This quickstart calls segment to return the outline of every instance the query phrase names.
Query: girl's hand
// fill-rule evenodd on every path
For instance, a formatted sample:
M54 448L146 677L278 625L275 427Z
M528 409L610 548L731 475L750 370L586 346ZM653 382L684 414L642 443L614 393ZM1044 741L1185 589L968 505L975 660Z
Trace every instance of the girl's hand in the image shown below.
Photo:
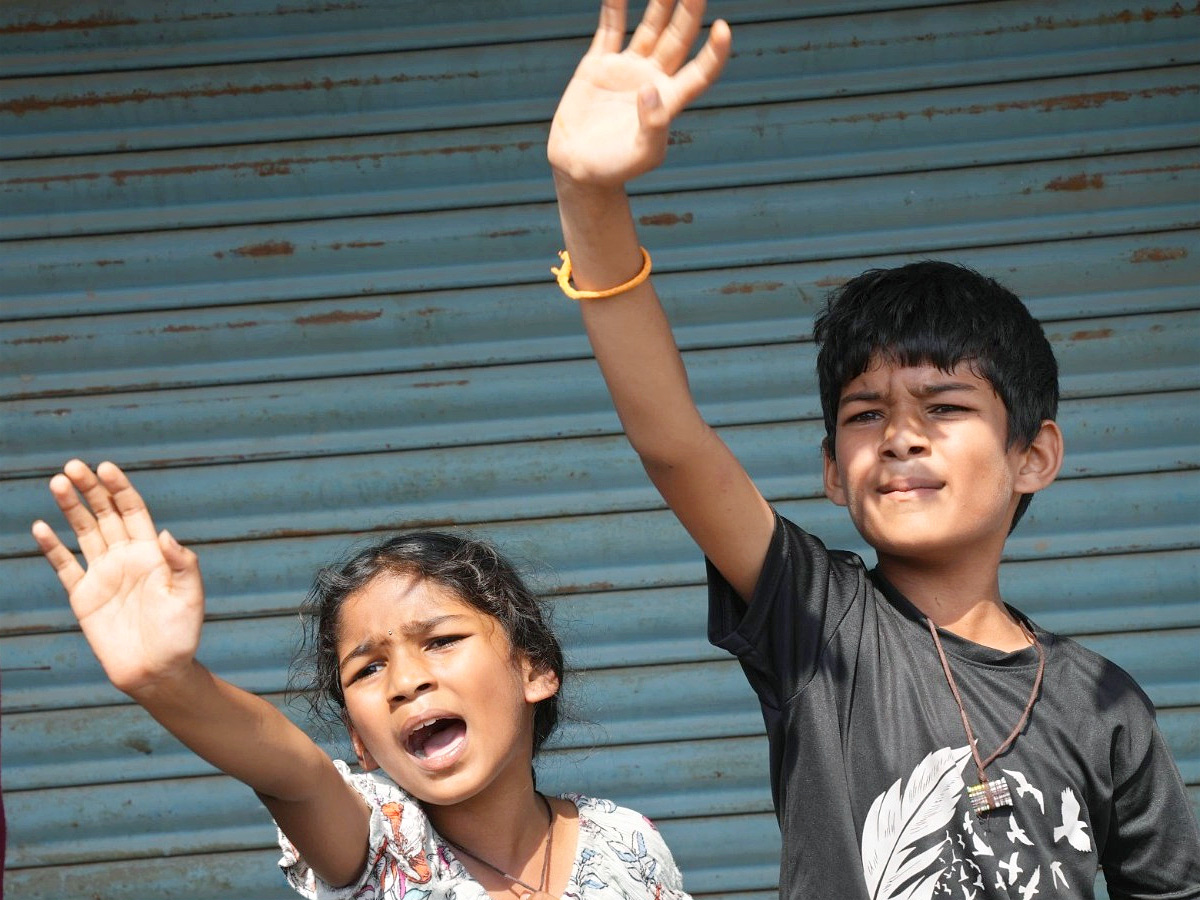
M113 684L130 695L184 672L194 659L203 620L203 590L196 554L181 547L167 531L157 532L145 504L124 473L115 464L104 462L94 472L80 460L72 460L50 482L50 491L77 538L87 566L86 571L45 522L36 521L31 529L36 542L67 591L72 608L91 647Z
M670 121L715 82L730 53L731 32L723 19L713 23L706 43L691 61L684 63L700 29L705 3L699 0L650 0L641 22L623 52L626 0L604 0L596 35L568 85L553 118L548 144L548 158L558 177L594 187L614 188L658 166L665 157Z

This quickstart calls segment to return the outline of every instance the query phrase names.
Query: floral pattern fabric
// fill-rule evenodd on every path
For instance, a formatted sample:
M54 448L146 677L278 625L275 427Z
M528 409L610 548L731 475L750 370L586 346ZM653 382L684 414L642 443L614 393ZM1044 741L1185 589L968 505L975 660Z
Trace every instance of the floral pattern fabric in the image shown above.
M483 900L489 896L455 856L453 849L434 831L419 804L383 773L352 774L344 762L334 761L343 777L361 794L371 808L368 863L359 880L352 885L336 889L318 879L281 831L278 838L283 855L279 863L291 887L310 900ZM573 867L562 900L691 900L682 888L682 877L654 824L639 814L608 801L574 794L564 794L578 808L578 837Z

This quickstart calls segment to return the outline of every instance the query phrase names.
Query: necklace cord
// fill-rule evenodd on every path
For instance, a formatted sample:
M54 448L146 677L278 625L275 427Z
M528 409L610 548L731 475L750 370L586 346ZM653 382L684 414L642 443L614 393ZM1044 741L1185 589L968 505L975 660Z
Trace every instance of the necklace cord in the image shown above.
M538 796L547 811L549 821L546 840L546 848L543 857L540 885L536 887L492 864L464 848L456 842L442 835L442 839L456 851L499 874L504 878L532 892L545 892L548 886L553 838L554 813L550 804L546 797L538 791Z
M1027 722L1037 698L1043 678L1045 665L1045 656L1044 649L1034 633L1026 625L1024 621L1020 621L1021 629L1031 642L1038 655L1038 665L1031 694L1016 725L1002 744L985 760L981 760L974 734L970 724L964 703L952 673L935 625L930 617L925 617L927 622L947 681L959 710L962 722L979 775L981 783L987 783L985 768L1010 747Z

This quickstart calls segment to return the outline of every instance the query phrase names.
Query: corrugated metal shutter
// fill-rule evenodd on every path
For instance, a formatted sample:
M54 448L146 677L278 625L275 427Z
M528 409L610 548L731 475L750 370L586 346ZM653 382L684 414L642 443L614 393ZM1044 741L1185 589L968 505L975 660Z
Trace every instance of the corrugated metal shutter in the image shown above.
M489 535L540 574L579 675L569 693L577 713L543 763L543 785L612 797L658 819L695 893L740 900L775 896L778 837L770 806L761 718L735 663L706 646L701 559L650 488L620 433L571 306L548 282L559 233L543 148L546 123L594 20L593 1L323 2L80 1L0 7L0 267L3 289L0 551L2 555L3 781L10 828L8 887L12 898L284 898L267 818L249 792L195 760L106 684L26 533L29 520L50 514L43 481L70 454L117 460L131 469L161 522L200 551L211 598L201 658L232 681L279 701L296 635L294 610L314 568L363 532L437 523ZM821 498L810 316L826 289L868 266L930 255L960 259L1007 281L1045 322L1062 361L1068 468L1011 541L1003 578L1011 602L1128 667L1148 691L1198 806L1200 802L1200 590L1196 484L1200 251L1200 6L1048 0L965 4L730 0L714 10L734 23L736 55L719 87L677 125L669 166L638 184L637 212L701 403L774 502L838 546L859 545L844 515Z

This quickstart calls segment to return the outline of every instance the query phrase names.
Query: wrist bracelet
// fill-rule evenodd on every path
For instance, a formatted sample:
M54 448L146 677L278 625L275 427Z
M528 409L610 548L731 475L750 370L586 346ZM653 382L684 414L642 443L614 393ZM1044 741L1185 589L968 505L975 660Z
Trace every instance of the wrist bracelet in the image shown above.
M564 250L559 252L559 256L562 261L561 267L551 267L550 271L555 275L560 288L565 295L574 300L607 298L621 294L633 289L647 280L651 273L652 262L649 252L643 247L639 247L643 257L643 265L640 271L628 281L615 287L604 290L578 290L570 284L572 269L568 253Z

